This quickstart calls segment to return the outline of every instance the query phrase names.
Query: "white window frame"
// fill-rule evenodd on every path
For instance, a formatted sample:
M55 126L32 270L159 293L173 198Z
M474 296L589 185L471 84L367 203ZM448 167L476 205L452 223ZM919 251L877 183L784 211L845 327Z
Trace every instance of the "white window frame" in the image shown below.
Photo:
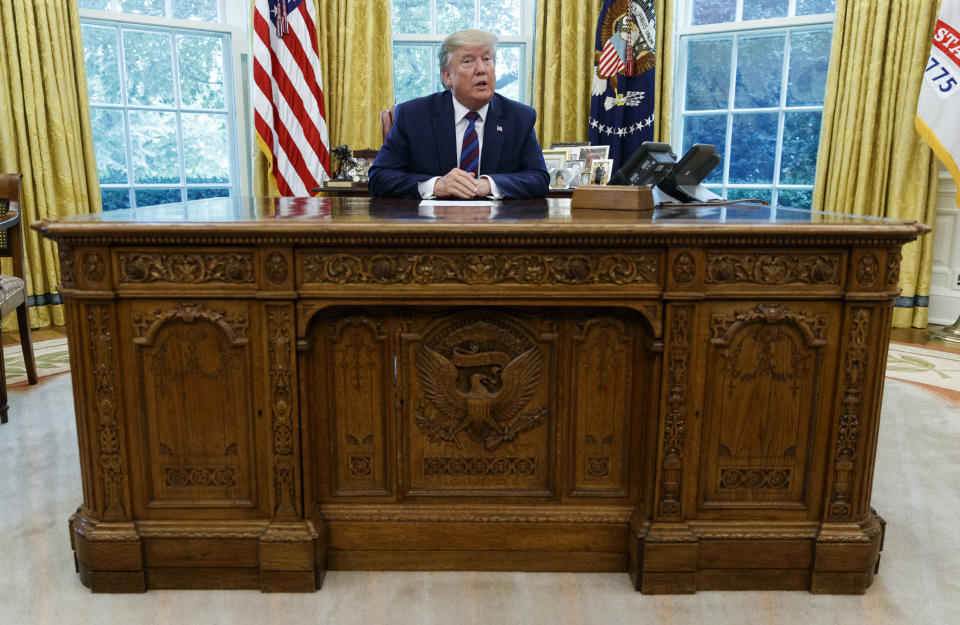
M683 147L685 118L706 115L725 115L727 119L725 145L726 152L721 163L723 173L721 182L704 185L725 198L730 189L770 189L772 206L777 206L779 191L812 190L814 185L780 184L781 155L783 144L784 112L819 111L822 116L823 105L801 106L787 106L785 81L790 62L790 32L811 32L825 29L833 31L834 13L742 21L743 0L737 0L735 22L692 26L693 1L678 1L677 24L674 42L677 55L671 137L671 143L678 152ZM738 43L741 36L785 33L787 38L778 106L770 107L742 109L734 107L736 81ZM753 113L778 113L778 119L773 179L771 183L729 183L731 141L734 113ZM733 37L733 48L730 72L730 88L726 108L686 111L687 42L691 40L706 40L710 38L727 39ZM789 1L788 15L795 12L796 0Z
M536 0L520 0L521 10L519 29L521 35L498 35L498 46L506 44L512 46L518 44L521 48L519 74L519 101L529 104L532 96L534 40L535 36ZM437 57L440 44L449 33L435 34L404 34L393 32L392 41L394 46L407 44L432 45L431 64L429 71L435 83L439 82L440 69ZM431 33L436 31L436 0L428 0L430 4L430 22L429 29ZM474 0L474 25L479 24L481 0ZM391 3L391 20L392 18L392 1ZM396 93L393 100L396 101Z
M190 32L224 35L224 76L227 98L225 104L227 119L231 196L252 195L252 150L242 150L243 146L251 145L251 117L248 93L249 77L249 45L248 20L244 2L236 0L218 0L219 23L204 22L79 8L80 24L132 27L176 34ZM127 183L116 186L131 190L131 209L136 209L136 190L150 187L187 188L186 183L160 185L133 183L129 124L125 120L124 133L127 163ZM106 105L90 102L91 106L128 111L135 110L152 110L157 107L124 104ZM183 156L182 135L177 133L179 168L183 172ZM118 61L121 73L125 71L122 62L122 51L118 50ZM170 14L171 0L167 0L166 11ZM179 87L175 84L175 92Z

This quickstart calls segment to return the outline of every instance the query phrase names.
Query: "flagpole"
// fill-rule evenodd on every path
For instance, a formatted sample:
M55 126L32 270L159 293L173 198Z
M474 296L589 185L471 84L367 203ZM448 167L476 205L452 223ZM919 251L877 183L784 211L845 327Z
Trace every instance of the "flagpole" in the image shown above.
M960 343L960 314L957 319L952 325L934 329L930 331L931 339L953 343Z

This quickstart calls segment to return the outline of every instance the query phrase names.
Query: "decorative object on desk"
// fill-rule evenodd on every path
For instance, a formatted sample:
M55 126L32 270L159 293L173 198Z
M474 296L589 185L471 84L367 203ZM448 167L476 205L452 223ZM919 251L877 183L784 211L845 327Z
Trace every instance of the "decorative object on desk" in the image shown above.
M569 187L570 177L570 171L564 167L560 167L550 170L550 189L565 189Z
M352 158L352 152L348 145L344 144L331 149L331 154L334 158L336 162L334 180L353 180L348 175L349 170L354 166L354 162Z
M647 211L655 208L651 188L646 186L620 185L607 185L585 184L574 188L571 203L572 209L598 209L616 211Z
M584 160L585 162L584 168L592 171L593 161L597 159L605 159L608 157L609 149L609 145L592 145L579 148L578 160Z
M563 166L567 156L566 150L561 149L556 150L543 150L543 156L547 171L550 172Z
M594 159L590 169L590 184L595 185L606 185L609 180L613 166L613 162L612 159L607 159Z
M581 171L579 182L579 186L590 185L590 171L585 169Z
M569 173L569 186L574 187L581 184L581 173L583 173L585 161L579 160L566 160L565 167Z

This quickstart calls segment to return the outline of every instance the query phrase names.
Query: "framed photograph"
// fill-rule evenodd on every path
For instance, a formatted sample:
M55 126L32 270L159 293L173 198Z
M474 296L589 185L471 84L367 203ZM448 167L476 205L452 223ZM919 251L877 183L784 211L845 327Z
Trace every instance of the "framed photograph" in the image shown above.
M552 172L554 169L562 167L567 157L566 151L562 149L552 150L543 150L543 156L546 166L548 172Z
M582 186L590 184L590 178L591 174L589 170L585 170L581 172L579 185Z
M570 186L578 186L580 183L580 176L584 169L585 162L581 160L572 160L568 159L565 164L565 167L568 171L570 175L569 178L569 182Z
M590 184L601 185L606 185L612 175L613 159L601 159L594 159L590 171Z
M552 168L549 173L550 177L550 188L555 189L568 189L571 178L569 170L565 167Z
M592 145L590 146L580 147L577 159L585 161L584 170L592 170L592 166L595 159L604 159L608 158L609 149L609 145Z

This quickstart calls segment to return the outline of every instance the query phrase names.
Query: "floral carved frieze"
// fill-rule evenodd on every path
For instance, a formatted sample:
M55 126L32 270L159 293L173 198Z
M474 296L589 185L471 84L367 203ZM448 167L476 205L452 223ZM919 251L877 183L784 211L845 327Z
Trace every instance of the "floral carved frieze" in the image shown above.
M101 481L103 492L103 520L118 520L126 517L127 506L125 502L122 437L117 411L116 371L114 360L110 307L106 305L95 305L88 308L87 319L89 326L94 402L98 434Z
M164 473L164 484L169 487L180 488L192 487L199 488L224 488L236 486L236 470L231 467L208 467L198 468L186 467L184 468L165 468Z
M879 276L880 268L880 264L875 255L869 254L860 258L856 271L856 278L859 285L863 287L868 287L874 284Z
M898 285L899 279L901 259L901 253L898 247L897 249L893 249L887 250L886 281L887 288L894 288Z
M474 477L491 476L506 476L510 475L527 476L535 474L536 470L536 459L532 457L505 457L495 458L473 457L424 457L424 475L429 477L442 476L470 476Z
M265 267L267 279L273 284L281 284L286 280L288 273L288 264L284 255L278 252L272 252L266 259Z
M721 468L719 472L720 476L720 489L736 489L740 488L785 490L790 488L791 469L757 469Z
M97 285L101 283L106 276L106 265L101 254L96 252L92 252L85 255L83 260L82 269L85 280L90 284Z
M152 313L136 313L132 316L133 342L140 345L153 345L156 334L163 325L169 321L176 320L187 323L193 323L197 321L204 321L216 325L222 329L232 344L236 346L246 344L249 340L248 336L249 320L245 313L238 313L230 317L226 312L210 310L198 303L187 303L181 302L175 307L162 310L157 310Z
M304 282L308 284L497 284L626 285L657 282L660 257L656 254L604 253L562 255L558 254L460 253L426 254L409 253L360 255L356 254L313 252L302 256Z
M296 516L296 464L295 453L294 395L291 359L292 349L290 327L292 323L292 311L285 305L271 305L267 312L269 366L273 440L274 512L275 517L291 518Z
M722 254L708 254L706 258L706 284L731 284L740 283L770 285L806 284L811 285L839 285L841 254L746 254L724 253Z
M184 284L224 283L229 284L251 284L255 282L253 263L253 254L249 253L139 252L119 252L117 256L120 273L119 279L121 283L131 283L140 284L162 282Z
M681 513L680 490L683 467L683 455L686 430L688 369L690 357L693 307L688 306L675 308L670 333L667 368L668 385L666 407L666 415L663 432L663 457L660 468L661 474L659 514L666 517L679 517Z

